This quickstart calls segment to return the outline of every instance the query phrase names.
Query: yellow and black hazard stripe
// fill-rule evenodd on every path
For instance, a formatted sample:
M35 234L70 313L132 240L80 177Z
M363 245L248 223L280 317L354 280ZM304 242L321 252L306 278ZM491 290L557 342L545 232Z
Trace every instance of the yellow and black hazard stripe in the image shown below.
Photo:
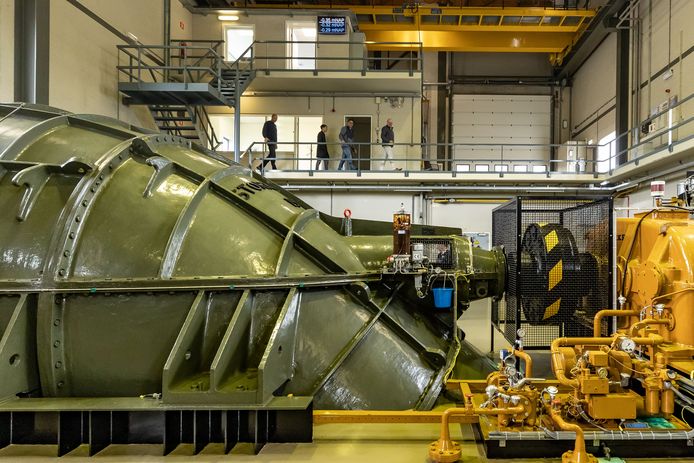
M521 301L523 313L529 323L540 324L554 323L561 320L565 321L577 308L584 291L579 283L581 263L580 255L574 238L570 231L558 224L536 224L527 227L522 242L521 285Z

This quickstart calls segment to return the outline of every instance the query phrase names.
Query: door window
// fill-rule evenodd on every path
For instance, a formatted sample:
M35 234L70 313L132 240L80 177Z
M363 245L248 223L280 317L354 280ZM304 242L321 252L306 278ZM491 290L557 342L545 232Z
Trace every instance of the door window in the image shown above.
M316 24L313 22L287 22L287 43L288 68L300 70L314 70L316 67L315 61L316 53Z

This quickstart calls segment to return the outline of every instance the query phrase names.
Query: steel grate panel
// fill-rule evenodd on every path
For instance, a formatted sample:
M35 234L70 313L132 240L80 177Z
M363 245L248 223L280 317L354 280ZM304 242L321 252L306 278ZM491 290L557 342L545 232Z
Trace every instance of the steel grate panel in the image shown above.
M492 304L492 322L510 343L515 342L517 328L523 328L526 334L523 343L526 348L547 348L553 339L559 336L586 336L592 334L592 320L598 310L612 307L612 208L610 199L542 198L519 197L493 211L493 246L503 246L506 252L509 270L507 291L503 299ZM607 334L609 330L606 319L603 323L603 333Z

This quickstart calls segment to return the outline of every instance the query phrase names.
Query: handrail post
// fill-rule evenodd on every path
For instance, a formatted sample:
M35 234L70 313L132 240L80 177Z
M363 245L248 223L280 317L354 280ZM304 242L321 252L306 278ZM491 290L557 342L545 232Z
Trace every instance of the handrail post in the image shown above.
M141 49L139 46L137 47L138 53L137 57L138 65L138 83L142 82L141 77Z
M221 83L222 79L221 62L221 57L220 55L216 55L217 73L217 89L221 94Z

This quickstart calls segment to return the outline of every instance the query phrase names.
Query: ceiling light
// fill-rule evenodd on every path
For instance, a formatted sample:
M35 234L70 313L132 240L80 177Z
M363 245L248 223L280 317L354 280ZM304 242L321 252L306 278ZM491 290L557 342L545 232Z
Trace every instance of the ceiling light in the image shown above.
M223 21L237 21L239 20L239 16L237 15L219 15L218 18L218 20Z

